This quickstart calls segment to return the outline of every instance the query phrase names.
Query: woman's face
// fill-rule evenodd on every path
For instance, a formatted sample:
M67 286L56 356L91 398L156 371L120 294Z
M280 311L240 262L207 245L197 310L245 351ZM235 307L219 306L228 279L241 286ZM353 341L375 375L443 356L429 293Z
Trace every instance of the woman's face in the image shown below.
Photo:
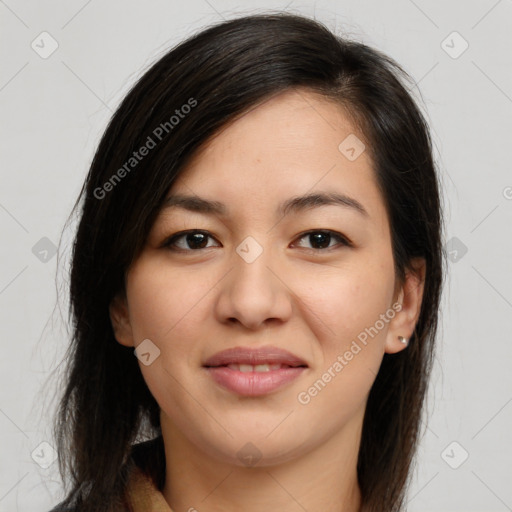
M389 223L363 137L339 106L307 90L288 90L253 109L220 131L193 159L170 190L169 197L188 196L197 200L171 205L161 211L149 235L145 249L126 275L126 297L112 303L111 314L118 342L138 348L139 365L147 385L160 406L163 431L180 446L230 463L269 465L289 460L316 448L349 439L359 439L367 397L385 352L393 353L405 348L397 336L410 337L419 311L421 287L409 279L402 287L395 280ZM178 232L201 230L199 234L170 238ZM318 200L291 200L314 194ZM205 208L206 202L215 202L218 210ZM324 200L337 195L340 201Z

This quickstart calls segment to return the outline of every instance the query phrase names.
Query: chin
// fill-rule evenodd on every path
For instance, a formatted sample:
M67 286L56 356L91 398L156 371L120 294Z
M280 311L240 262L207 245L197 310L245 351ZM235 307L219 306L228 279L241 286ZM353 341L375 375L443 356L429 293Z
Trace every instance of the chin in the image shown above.
M282 419L281 417L278 421L274 421L270 429L266 424L264 429L252 428L247 429L247 424L234 426L225 425L226 429L232 436L224 435L212 437L207 435L197 443L198 448L213 458L226 464L242 467L268 467L283 464L298 457L309 449L305 443L313 442L312 436L297 431L296 426L277 431L276 427ZM204 434L212 434L210 432Z

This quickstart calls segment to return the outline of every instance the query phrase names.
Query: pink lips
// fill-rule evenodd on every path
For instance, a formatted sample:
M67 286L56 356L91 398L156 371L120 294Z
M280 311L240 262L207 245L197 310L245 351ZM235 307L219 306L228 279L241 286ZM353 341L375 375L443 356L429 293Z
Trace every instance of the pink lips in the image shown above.
M307 368L307 364L300 358L285 350L270 346L257 349L237 347L216 353L205 362L204 366L215 381L223 387L242 396L259 396L269 393L294 380Z

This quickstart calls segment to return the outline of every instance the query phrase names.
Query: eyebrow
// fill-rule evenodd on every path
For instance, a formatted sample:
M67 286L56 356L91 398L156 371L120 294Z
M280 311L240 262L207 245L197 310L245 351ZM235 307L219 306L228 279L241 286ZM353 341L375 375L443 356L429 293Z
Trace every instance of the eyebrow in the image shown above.
M289 199L277 206L276 214L283 216L327 205L334 205L349 208L369 218L368 212L360 202L353 198L344 194L333 192L317 192L300 196L296 196ZM198 196L192 196L180 194L174 194L166 198L161 210L178 207L191 211L206 214L225 216L228 211L226 207L223 203L217 201L204 199Z

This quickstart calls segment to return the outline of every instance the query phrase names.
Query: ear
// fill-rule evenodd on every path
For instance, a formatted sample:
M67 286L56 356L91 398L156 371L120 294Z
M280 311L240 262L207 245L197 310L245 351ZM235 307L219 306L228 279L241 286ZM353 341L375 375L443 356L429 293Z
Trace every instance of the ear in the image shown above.
M126 297L124 293L120 293L113 298L109 306L110 317L115 337L120 344L127 346L134 346L133 335L131 327Z
M399 337L404 337L408 342L413 333L420 314L426 273L426 263L424 258L414 258L410 263L409 267L406 271L404 282L399 285L395 291L395 296L393 307L397 312L390 322L385 345L385 352L390 354L398 352L406 348L408 344L400 342Z

